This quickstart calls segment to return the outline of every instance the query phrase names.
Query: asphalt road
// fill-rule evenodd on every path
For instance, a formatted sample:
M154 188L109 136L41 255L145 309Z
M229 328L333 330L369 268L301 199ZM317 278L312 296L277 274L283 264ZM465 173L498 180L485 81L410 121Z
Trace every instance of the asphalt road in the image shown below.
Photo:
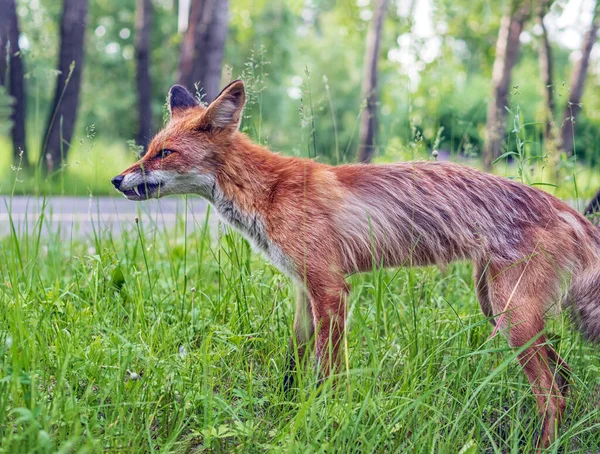
M6 196L0 196L0 236L10 234L11 219L18 233L32 232L42 218L42 234L59 231L66 237L76 236L84 237L108 228L114 233L118 233L124 229L135 229L135 219L137 216L144 226L144 230L174 226L178 220L184 219L186 200L182 197L169 197L141 202L132 202L121 196L93 197L55 197L43 198L32 196L15 196L11 199ZM207 209L207 202L200 198L187 197L188 226L203 225ZM217 226L217 218L214 212L210 217L212 226Z
M142 223L146 232L153 229L161 229L174 226L178 220L184 220L186 200L180 196L157 199L141 202L131 202L120 195L101 197L74 197L54 196L45 199L33 196L15 196L11 199L6 196L0 196L0 237L10 233L11 218L18 233L34 232L43 212L42 235L59 231L62 237L84 237L93 235L94 231L109 230L116 234L124 230L135 229L135 218L138 217ZM208 205L206 201L198 197L187 196L187 228L201 227L204 223ZM216 231L218 217L213 211L209 219L211 230ZM574 201L567 201L571 206L575 205Z

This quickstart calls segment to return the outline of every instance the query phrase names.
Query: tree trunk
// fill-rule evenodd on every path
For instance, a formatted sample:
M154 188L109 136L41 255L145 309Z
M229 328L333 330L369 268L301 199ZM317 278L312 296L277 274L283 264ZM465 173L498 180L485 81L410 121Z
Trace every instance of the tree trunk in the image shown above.
M150 55L150 38L152 26L152 20L153 10L151 0L137 0L136 34L135 45L136 67L136 79L138 99L138 111L139 119L138 130L136 138L136 143L143 147L143 153L145 154L149 142L152 137L152 88L149 65Z
M573 152L574 148L574 125L577 115L581 109L580 103L588 71L591 51L596 40L600 21L598 16L599 0L595 1L592 23L584 38L581 51L581 57L575 65L571 78L570 85L569 99L566 105L563 117L563 122L561 130L561 149L570 156Z
M544 87L545 109L545 126L544 137L546 147L551 147L554 140L553 127L554 129L554 113L555 103L554 98L552 50L548 36L547 30L544 23L544 19L549 9L549 1L542 1L538 13L537 19L542 31L539 50L539 60L541 77Z
M26 118L26 99L24 81L24 68L18 42L19 36L19 31L15 0L0 0L0 85L8 87L7 91L13 100L11 119L12 123L11 132L13 147L14 164L18 164L22 154L22 166L26 167L28 163L26 151L26 128L25 124Z
M366 105L361 114L359 135L358 160L365 163L370 162L375 152L377 137L377 129L378 125L377 116L377 108L378 100L377 87L378 71L377 67L383 23L387 7L387 0L376 0L374 14L368 31L365 52L363 70L362 97L365 101Z
M225 42L228 30L228 0L192 0L189 17L188 27L184 35L181 51L178 80L180 84L195 92L195 83L200 88L206 102L210 102L218 95L220 87L221 68Z
M485 170L490 170L493 162L502 154L502 144L505 132L506 122L506 109L508 101L511 73L519 55L520 45L519 37L529 14L528 2L516 2L511 11L502 18L498 38L496 44L496 53L492 76L492 95L488 105L487 120L487 137L483 158Z
M58 66L59 74L56 86L55 94L40 158L45 164L46 169L50 171L59 167L66 160L75 125L78 107L84 55L85 37L88 4L87 0L64 0L60 34L60 50Z
M600 212L600 189L589 203L587 206L584 211L584 215L589 216L587 217L592 217L596 215Z

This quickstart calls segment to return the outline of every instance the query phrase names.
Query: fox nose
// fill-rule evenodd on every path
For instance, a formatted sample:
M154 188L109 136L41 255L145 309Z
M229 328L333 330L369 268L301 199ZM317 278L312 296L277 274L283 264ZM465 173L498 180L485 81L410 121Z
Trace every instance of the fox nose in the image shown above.
M114 185L116 189L120 189L119 188L124 178L122 175L118 175L111 180L111 181L113 185Z

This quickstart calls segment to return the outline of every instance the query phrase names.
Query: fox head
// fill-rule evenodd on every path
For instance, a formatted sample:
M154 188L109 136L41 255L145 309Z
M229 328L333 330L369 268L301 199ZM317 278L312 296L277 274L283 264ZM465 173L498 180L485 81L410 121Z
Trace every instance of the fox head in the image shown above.
M137 162L112 179L113 186L131 200L144 200L172 194L198 194L208 197L215 183L215 176L220 162L227 151L238 130L245 101L245 93L243 81L237 80L227 85L215 100L208 106L201 105L183 86L175 85L170 89L168 99L170 119L164 128L152 140L145 155Z

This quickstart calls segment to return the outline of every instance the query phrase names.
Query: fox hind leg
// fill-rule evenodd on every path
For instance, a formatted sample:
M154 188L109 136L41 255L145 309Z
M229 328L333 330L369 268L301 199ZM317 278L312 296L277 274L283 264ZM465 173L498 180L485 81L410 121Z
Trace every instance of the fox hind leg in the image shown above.
M488 319L492 326L496 326L496 321L490 297L489 273L487 272L488 264L482 264L476 263L474 266L474 282L478 299L482 312ZM551 363L553 369L556 383L564 396L568 391L570 379L571 369L567 362L558 354L551 345L545 345L548 352L548 357Z
M554 276L542 263L532 260L529 264L517 265L510 269L492 273L493 277L489 282L492 307L496 314L502 314L497 320L501 320L500 327L508 337L511 347L524 349L517 357L532 388L542 420L542 430L539 445L544 448L549 446L554 438L556 428L562 418L566 403L562 393L551 369L551 360L563 361L554 350L548 347L546 338L543 334L544 324L543 312L546 300L553 297L552 290L556 284Z
M568 392L569 386L571 379L571 368L568 364L558 353L551 345L546 345L547 350L549 359L552 364L555 379L559 388L561 392L565 397Z
M495 325L495 320L493 317L494 313L490 297L490 292L488 278L487 262L483 264L477 263L474 266L474 281L477 297L482 311L492 325Z

